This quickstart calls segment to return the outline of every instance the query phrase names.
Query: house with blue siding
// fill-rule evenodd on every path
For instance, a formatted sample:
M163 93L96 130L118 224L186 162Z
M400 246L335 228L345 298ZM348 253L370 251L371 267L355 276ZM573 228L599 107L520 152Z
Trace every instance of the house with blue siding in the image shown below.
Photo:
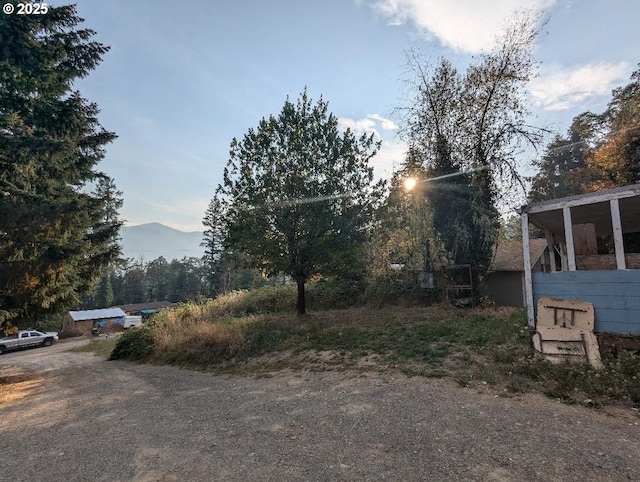
M588 301L594 306L595 332L640 336L640 230L640 184L534 203L519 208L522 225L525 278L525 301L530 329L536 329L536 307L539 299L548 297L565 300ZM529 229L531 223L544 232L550 255L550 268L548 272L531 273Z

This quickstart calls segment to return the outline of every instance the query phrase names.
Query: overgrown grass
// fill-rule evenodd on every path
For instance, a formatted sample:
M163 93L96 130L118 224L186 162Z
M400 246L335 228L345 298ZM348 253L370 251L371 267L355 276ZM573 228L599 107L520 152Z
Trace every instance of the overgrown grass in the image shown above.
M303 317L292 315L293 307L288 305L294 294L285 287L238 293L203 304L185 304L155 317L144 328L127 330L110 357L174 364L211 370L262 373L285 367L312 370L399 370L409 375L453 378L464 386L492 386L504 394L536 391L570 402L598 406L613 402L640 405L640 358L631 352L612 353L606 350L602 353L604 368L597 370L580 363L554 365L537 357L533 352L523 310L505 309L483 309L463 310L447 307L362 307L338 310L313 311Z

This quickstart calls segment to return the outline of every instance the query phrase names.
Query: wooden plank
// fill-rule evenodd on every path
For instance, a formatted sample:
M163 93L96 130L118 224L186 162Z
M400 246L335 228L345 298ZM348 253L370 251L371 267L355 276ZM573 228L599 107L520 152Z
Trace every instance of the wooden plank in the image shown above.
M617 268L618 270L622 270L626 269L622 231L619 204L618 199L612 199L610 202L611 216L613 231Z
M562 296L566 297L580 294L583 295L589 295L610 297L615 299L619 298L635 300L639 300L640 296L633 294L640 292L640 284L636 283L605 283L601 284L591 283L585 283L581 284L571 284L567 285L557 284L534 285L533 292L535 296L539 295L544 292L553 296ZM635 301L635 303L640 303L640 301Z
M569 208L577 206L593 204L603 202L636 196L640 195L640 184L636 185L628 186L624 189L617 189L612 192L589 193L566 199L560 199L555 202L543 202L523 207L519 209L523 212L525 211L531 214Z
M638 325L638 323L634 323L634 320L640 320L640 310L637 309L633 310L623 310L602 308L598 307L600 323L613 323L634 326Z
M601 328L598 328L597 331L605 333L612 333L620 335L625 335L640 336L640 325L636 324L621 323L609 322L601 322ZM598 324L596 321L596 325Z
M573 235L573 230L570 207L563 207L563 218L565 234L567 254L568 266L568 271L576 271L575 257L575 253Z
M568 260L566 248L565 244L560 244L561 267L561 271L564 272L568 271Z
M627 270L623 271L615 270L602 270L600 271L583 271L567 272L545 273L540 272L531 274L535 285L536 282L547 283L556 283L560 284L567 283L583 283L587 282L610 283L618 283L622 282L629 283L640 283L640 270Z
M556 272L557 270L555 254L555 250L553 238L551 233L549 230L545 230L545 238L547 242L549 260L551 272Z
M546 297L554 297L560 299L577 301L581 300L585 300L590 302L600 310L604 309L622 311L637 311L640 319L640 304L635 300L631 299L631 297L618 297L602 296L582 293L578 295L546 292L534 293L534 301L536 302L540 299Z
M527 310L528 325L530 329L535 329L535 307L533 302L532 279L530 253L530 247L528 215L527 213L522 213L521 218L523 246L524 272L524 299Z
M593 223L587 223L585 224L577 224L573 225L573 234L575 255L598 255L595 226Z
M615 254L603 254L601 255L576 255L576 264L577 270L617 270L617 260ZM640 269L640 253L628 253L624 255L625 261L625 269Z

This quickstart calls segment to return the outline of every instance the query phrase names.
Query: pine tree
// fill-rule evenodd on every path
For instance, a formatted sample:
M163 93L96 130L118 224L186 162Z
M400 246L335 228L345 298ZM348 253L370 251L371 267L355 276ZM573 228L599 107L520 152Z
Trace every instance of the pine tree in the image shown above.
M225 244L236 252L249 255L254 266L269 274L287 273L297 282L298 292L296 307L298 314L305 314L305 285L310 276L317 274L350 274L361 270L356 266L362 258L368 225L373 217L373 209L379 193L373 182L373 169L368 163L379 147L372 137L364 135L358 138L349 130L343 133L339 132L337 118L328 112L328 104L321 99L314 105L305 90L295 104L287 99L280 113L260 121L256 129L250 129L240 142L234 138L231 144L231 155L224 173L224 183L219 195L227 200Z
M107 274L102 277L99 283L98 288L96 292L94 304L96 308L104 308L109 307L113 305L114 297L113 289L111 281L111 276Z
M77 304L81 295L92 289L97 278L118 255L117 239L119 223L105 223L106 199L100 195L88 193L89 184L103 175L94 170L105 154L104 146L117 137L98 124L98 106L85 100L73 87L75 81L86 76L97 66L108 47L91 40L94 31L77 28L81 22L73 6L51 7L46 15L0 15L0 327L7 328L11 323L25 319L34 321L41 314L58 312Z

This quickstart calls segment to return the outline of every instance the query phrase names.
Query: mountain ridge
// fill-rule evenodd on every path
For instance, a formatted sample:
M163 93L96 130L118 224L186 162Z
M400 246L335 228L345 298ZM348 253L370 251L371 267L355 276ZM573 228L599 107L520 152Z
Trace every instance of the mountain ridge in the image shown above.
M200 246L203 236L203 231L192 231L188 232L175 229L158 222L152 222L133 226L122 226L120 233L121 243L124 258L130 258L147 262L154 260L162 256L168 261L175 259L181 259L185 257L201 257L204 253L204 248Z

